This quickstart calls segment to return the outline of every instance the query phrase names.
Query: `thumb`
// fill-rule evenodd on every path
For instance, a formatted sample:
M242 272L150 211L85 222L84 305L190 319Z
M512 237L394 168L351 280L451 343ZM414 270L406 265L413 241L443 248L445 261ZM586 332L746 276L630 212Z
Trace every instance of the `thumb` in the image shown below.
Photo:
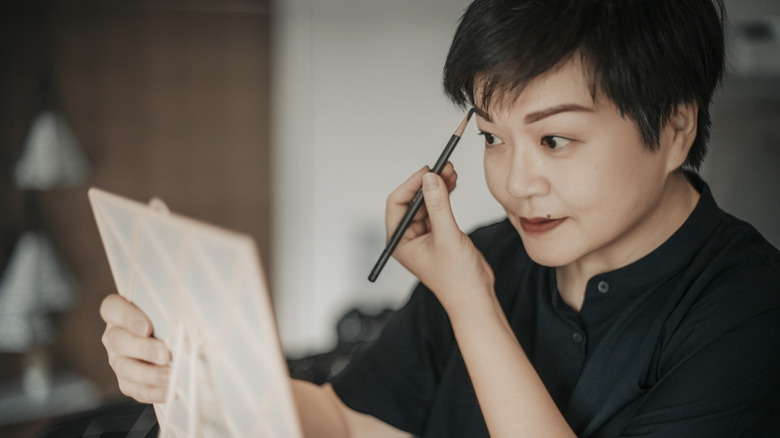
M434 235L447 235L453 232L459 231L452 212L449 197L449 192L440 176L434 173L429 172L423 176L423 194L426 208Z

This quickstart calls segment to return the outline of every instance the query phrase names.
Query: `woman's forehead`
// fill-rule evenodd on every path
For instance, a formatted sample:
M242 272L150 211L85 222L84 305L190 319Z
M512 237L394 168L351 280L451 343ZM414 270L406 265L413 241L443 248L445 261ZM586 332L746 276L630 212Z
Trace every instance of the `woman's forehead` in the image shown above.
M484 75L476 77L474 83L474 105L475 111L479 116L488 121L503 113L515 111L535 111L539 108L563 105L578 105L584 107L594 107L607 98L598 92L594 92L594 86L581 62L572 60L531 80L524 84L501 84L491 83L491 79Z

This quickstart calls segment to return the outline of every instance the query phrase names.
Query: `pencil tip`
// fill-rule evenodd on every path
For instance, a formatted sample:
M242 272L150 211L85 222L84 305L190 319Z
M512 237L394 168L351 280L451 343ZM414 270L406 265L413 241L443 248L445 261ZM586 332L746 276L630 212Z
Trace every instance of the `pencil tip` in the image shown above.
M474 112L474 108L471 108L467 113L463 120L456 130L454 134L455 135L459 137L461 137L471 117Z

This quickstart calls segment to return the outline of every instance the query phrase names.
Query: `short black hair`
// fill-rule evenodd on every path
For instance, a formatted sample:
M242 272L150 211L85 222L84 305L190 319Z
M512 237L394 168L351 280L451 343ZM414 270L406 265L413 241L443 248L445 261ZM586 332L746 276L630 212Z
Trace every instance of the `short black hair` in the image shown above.
M551 71L578 56L585 67L594 98L599 90L615 103L620 112L635 122L646 147L657 151L661 128L680 104L698 104L697 134L683 168L697 172L706 153L711 127L709 108L714 92L721 82L725 63L725 12L722 0L475 0L461 18L444 66L444 90L453 102L463 108L473 104L487 111L495 91L517 96L531 80ZM480 102L474 102L474 85L477 78L481 87Z

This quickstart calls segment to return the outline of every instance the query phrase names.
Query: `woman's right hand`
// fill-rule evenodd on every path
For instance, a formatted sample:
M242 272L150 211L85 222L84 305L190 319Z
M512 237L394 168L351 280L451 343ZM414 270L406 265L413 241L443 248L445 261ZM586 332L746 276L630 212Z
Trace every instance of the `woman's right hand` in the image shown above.
M140 309L119 294L110 294L103 301L100 308L100 313L107 326L103 335L102 341L107 351L109 362L117 377L119 387L122 393L142 403L161 403L165 401L168 383L171 371L169 365L171 358L170 352L162 341L152 336L153 330L151 321Z

